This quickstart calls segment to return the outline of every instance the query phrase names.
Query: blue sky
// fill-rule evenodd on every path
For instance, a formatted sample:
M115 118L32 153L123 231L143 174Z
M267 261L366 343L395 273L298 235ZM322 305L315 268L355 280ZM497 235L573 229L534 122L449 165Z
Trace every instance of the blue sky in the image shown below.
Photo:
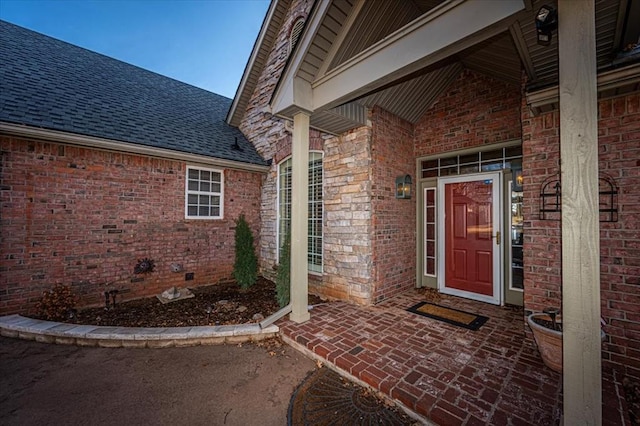
M269 0L106 0L96 1L56 0L0 0L0 19L10 22L53 37L228 97L233 98L269 5Z

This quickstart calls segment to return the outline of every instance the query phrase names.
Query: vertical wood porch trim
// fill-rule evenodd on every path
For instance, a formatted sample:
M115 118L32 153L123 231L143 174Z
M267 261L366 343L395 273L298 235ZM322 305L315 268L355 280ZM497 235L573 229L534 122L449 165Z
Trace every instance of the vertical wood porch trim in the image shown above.
M562 197L562 303L563 325L563 403L565 424L600 425L602 420L600 313L600 273L598 179L597 88L596 50L595 41L595 7L593 1L559 0L558 7L560 126Z
M293 118L292 163L291 247L291 299L292 311L290 315L291 320L298 323L307 321L310 317L308 309L308 200L309 146L309 126L310 118L308 113L298 111Z

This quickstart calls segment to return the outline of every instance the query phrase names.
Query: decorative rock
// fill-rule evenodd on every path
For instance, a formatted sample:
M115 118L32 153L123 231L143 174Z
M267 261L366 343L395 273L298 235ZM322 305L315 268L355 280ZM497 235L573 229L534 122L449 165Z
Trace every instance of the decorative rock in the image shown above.
M245 306L239 306L236 310L236 312L240 313L245 312L248 308Z
M215 303L219 305L224 305L229 303L229 301L227 300L220 300Z
M177 287L172 287L169 289L164 291L161 295L163 298L171 300L175 299L180 297L180 291L175 288Z
M261 321L265 318L264 317L261 313L257 313L253 315L252 319L255 321Z
M189 289L185 288L180 288L172 287L166 290L161 294L156 296L160 302L164 304L184 299L191 298L195 296Z

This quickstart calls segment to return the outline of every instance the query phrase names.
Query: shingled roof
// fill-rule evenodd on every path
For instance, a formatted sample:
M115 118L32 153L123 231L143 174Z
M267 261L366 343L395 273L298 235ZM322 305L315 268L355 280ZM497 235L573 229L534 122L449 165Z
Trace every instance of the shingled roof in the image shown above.
M0 20L0 122L19 124L194 154L259 165L267 164L238 129L224 122L232 100L222 96L29 30ZM236 138L241 149L234 147Z

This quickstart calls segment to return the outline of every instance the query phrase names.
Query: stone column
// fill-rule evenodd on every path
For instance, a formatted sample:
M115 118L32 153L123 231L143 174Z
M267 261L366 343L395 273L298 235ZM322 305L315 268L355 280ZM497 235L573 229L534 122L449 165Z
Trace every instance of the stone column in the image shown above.
M292 150L292 195L291 218L291 299L292 311L290 315L291 320L298 323L307 321L310 317L308 310L308 261L307 257L308 249L308 184L309 162L309 115L304 112L299 112L294 115Z

